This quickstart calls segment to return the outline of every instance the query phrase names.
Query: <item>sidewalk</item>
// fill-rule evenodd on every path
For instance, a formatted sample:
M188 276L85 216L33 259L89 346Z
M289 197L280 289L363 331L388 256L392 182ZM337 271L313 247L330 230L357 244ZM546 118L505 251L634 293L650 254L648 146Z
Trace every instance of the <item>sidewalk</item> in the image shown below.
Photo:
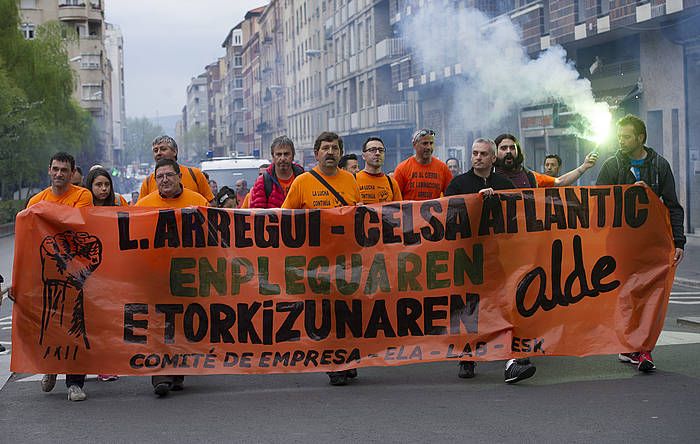
M687 235L687 241L684 252L684 259L678 267L675 278L675 283L689 287L700 288L700 235L695 234L693 235Z

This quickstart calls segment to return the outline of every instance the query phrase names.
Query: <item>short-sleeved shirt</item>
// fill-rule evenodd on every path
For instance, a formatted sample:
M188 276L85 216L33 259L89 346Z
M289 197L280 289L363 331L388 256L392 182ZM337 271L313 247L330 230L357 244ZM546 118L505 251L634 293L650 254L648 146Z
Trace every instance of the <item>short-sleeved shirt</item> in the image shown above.
M214 196L207 180L199 168L180 165L181 175L181 182L184 188L189 189L202 195L208 202L213 200ZM139 195L139 201L151 193L157 190L157 186L154 173L151 173L142 183Z
M361 197L361 201L365 204L369 204L383 202L398 201L402 200L402 195L398 183L392 178L383 173L373 174L363 170L356 174L355 178L359 188Z
M32 197L27 204L27 208L41 201L53 202L64 205L77 208L84 207L93 206L93 197L90 191L85 188L70 184L66 192L61 195L55 195L53 192L51 187L46 188Z
M241 205L240 204L240 208L245 209L250 208L250 192L248 192L245 196L245 197Z
M537 184L538 187L541 188L554 187L556 178L545 174L541 174L533 171Z
M329 189L310 173L306 172L297 177L292 184L282 205L282 208L294 209L315 209L339 207L343 205L333 194ZM330 176L323 175L318 166L313 169L322 177L340 194L349 206L355 205L361 201L359 189L354 177L348 172L338 168L336 175Z
M182 193L173 198L165 198L161 196L157 190L153 192L141 199L136 204L136 206L143 207L177 208L183 208L191 206L208 206L208 201L200 194L186 188L183 188Z
M443 194L452 178L452 174L446 164L438 159L433 157L430 163L426 164L421 164L412 156L399 164L396 169L393 177L399 185L403 199L408 200L426 200L438 198Z

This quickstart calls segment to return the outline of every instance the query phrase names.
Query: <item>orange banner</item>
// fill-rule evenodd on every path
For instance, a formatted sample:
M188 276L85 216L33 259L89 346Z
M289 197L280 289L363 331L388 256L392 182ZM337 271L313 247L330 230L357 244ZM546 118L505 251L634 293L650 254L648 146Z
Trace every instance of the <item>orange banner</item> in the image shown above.
M582 356L652 349L661 331L673 278L673 246L667 210L650 189L640 186L512 190L484 200L477 195L326 210L234 210L210 208L156 209L113 207L75 209L44 202L22 212L16 220L12 371L32 373L190 374L325 371L446 360L496 360L514 357L560 355Z

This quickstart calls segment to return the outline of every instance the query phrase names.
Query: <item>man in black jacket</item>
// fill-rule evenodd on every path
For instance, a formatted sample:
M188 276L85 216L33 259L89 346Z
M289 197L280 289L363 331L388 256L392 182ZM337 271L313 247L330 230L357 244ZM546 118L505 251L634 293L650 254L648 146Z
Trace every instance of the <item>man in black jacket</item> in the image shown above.
M597 185L610 185L644 183L649 186L662 200L669 210L675 248L674 266L682 261L686 239L684 233L684 211L679 202L676 193L674 176L668 161L652 149L644 145L647 138L645 122L633 115L627 115L618 121L618 141L620 148L615 155L605 161L597 179ZM649 351L619 354L620 361L636 364L640 371L647 372L656 370Z
M485 199L493 198L494 190L503 190L516 188L514 184L505 176L494 171L494 165L496 161L496 143L490 139L478 138L473 143L471 156L472 168L468 171L453 178L446 188L445 196L464 194L473 194L478 193ZM507 383L514 383L535 375L536 367L527 359L511 359L506 364L504 376ZM470 361L460 361L458 377L463 378L470 378L474 377L475 362Z

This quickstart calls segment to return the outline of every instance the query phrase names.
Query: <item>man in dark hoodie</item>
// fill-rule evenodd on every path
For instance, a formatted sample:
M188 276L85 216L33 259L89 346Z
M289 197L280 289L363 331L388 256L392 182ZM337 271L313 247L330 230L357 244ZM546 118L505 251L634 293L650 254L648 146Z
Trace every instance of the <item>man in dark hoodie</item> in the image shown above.
M258 177L250 193L250 208L280 208L294 179L305 171L302 167L294 162L295 152L294 144L292 140L286 136L280 136L273 140L271 147L271 157L272 163L264 173Z
M684 233L684 211L677 198L673 173L668 161L652 149L645 145L647 135L645 123L637 117L632 115L628 115L617 121L619 149L615 155L605 161L597 179L597 185L608 185L644 183L650 187L662 200L669 210L671 225L675 247L674 260L674 265L679 264L683 257L686 239ZM618 355L621 361L637 365L639 371L648 372L656 370L649 350L633 353L625 353Z

